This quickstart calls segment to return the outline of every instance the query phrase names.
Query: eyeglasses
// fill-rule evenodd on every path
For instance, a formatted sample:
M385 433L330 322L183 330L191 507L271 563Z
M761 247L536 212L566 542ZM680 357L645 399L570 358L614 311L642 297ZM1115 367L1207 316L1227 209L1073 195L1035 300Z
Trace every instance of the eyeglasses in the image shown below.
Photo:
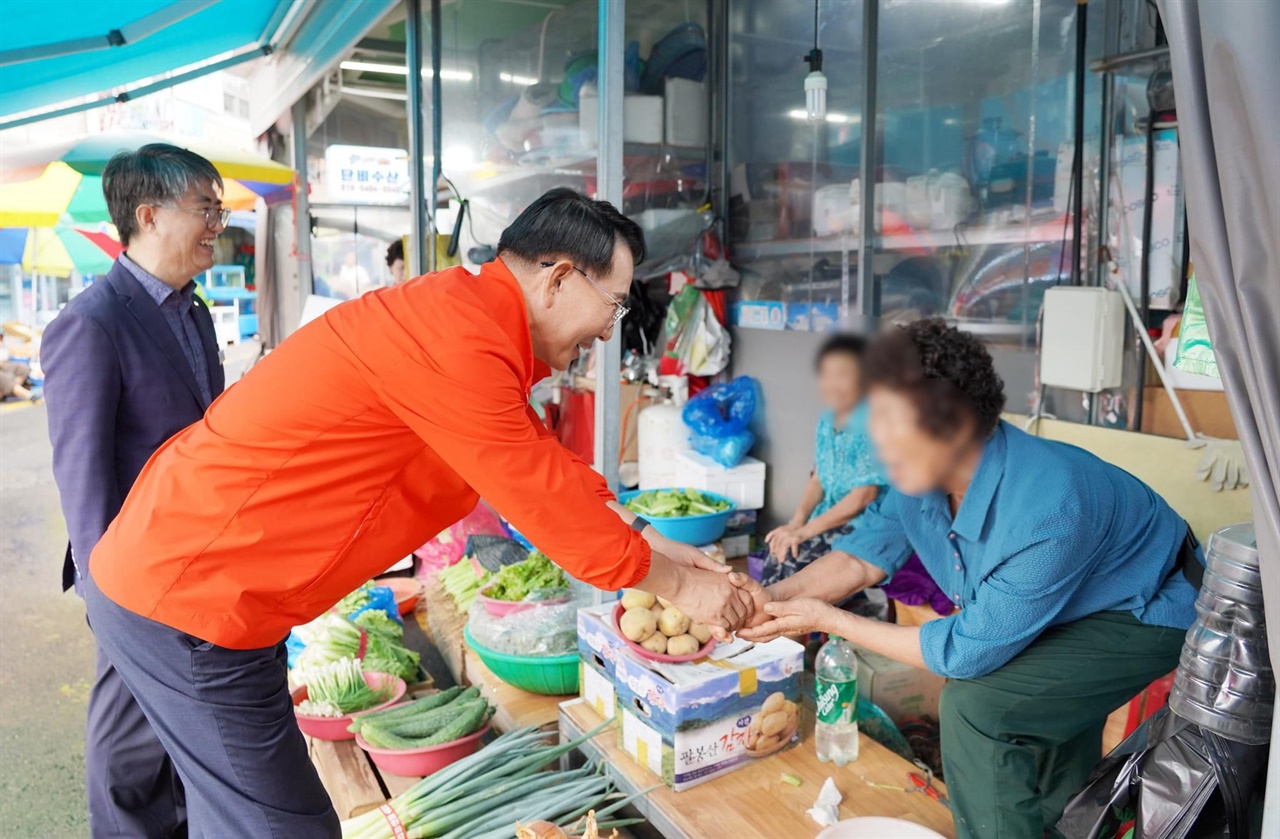
M211 229L217 226L226 227L233 212L229 209L214 207L208 207L192 209L173 205L164 205L172 209L203 216L207 227Z
M600 293L614 309L612 320L610 326L616 326L631 310L626 305L619 303L615 297L596 281L590 277L587 273L577 266L573 265L574 270L581 274L591 285L597 289ZM544 261L539 264L544 268L554 267L555 263Z

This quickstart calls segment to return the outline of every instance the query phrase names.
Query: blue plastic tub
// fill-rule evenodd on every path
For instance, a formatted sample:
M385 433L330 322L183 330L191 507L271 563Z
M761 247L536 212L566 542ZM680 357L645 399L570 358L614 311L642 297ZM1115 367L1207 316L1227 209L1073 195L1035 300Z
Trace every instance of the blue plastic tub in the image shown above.
M698 546L706 545L717 541L723 536L729 518L736 508L733 501L725 497L711 492L702 492L706 497L726 502L730 507L718 513L677 517L656 517L648 519L658 532L672 540ZM637 490L618 494L618 501L623 504L642 493Z

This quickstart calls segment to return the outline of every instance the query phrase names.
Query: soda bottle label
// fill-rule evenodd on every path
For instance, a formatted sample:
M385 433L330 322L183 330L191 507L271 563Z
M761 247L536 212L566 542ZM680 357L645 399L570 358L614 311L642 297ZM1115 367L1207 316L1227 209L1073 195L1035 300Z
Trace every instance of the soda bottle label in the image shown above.
M820 679L816 679L816 696L817 716L819 723L836 724L853 721L857 694L857 684L856 679L845 681L831 682Z

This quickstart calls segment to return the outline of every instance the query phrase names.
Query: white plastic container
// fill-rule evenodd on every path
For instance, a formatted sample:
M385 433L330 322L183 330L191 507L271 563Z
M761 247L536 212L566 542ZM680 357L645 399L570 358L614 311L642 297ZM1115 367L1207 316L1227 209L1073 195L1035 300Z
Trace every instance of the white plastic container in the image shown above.
M640 411L637 423L637 441L639 480L639 490L670 488L679 485L677 474L677 456L690 450L688 439L689 431L682 418L682 409L673 404L657 404Z
M766 465L758 459L747 457L736 467L730 468L723 467L710 457L687 450L677 455L674 481L663 486L687 487L720 494L735 502L739 510L758 510L764 507Z

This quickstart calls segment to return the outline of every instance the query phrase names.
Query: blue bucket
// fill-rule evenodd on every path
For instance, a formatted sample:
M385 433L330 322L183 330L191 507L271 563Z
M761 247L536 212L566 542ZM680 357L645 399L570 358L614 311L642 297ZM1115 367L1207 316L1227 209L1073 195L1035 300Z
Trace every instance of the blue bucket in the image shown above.
M691 516L648 518L653 527L661 534L672 540L696 546L703 546L717 541L723 536L730 516L737 508L732 500L711 492L700 491L705 497L728 503L729 507L721 512ZM624 505L631 499L641 495L641 490L620 493L617 500Z

